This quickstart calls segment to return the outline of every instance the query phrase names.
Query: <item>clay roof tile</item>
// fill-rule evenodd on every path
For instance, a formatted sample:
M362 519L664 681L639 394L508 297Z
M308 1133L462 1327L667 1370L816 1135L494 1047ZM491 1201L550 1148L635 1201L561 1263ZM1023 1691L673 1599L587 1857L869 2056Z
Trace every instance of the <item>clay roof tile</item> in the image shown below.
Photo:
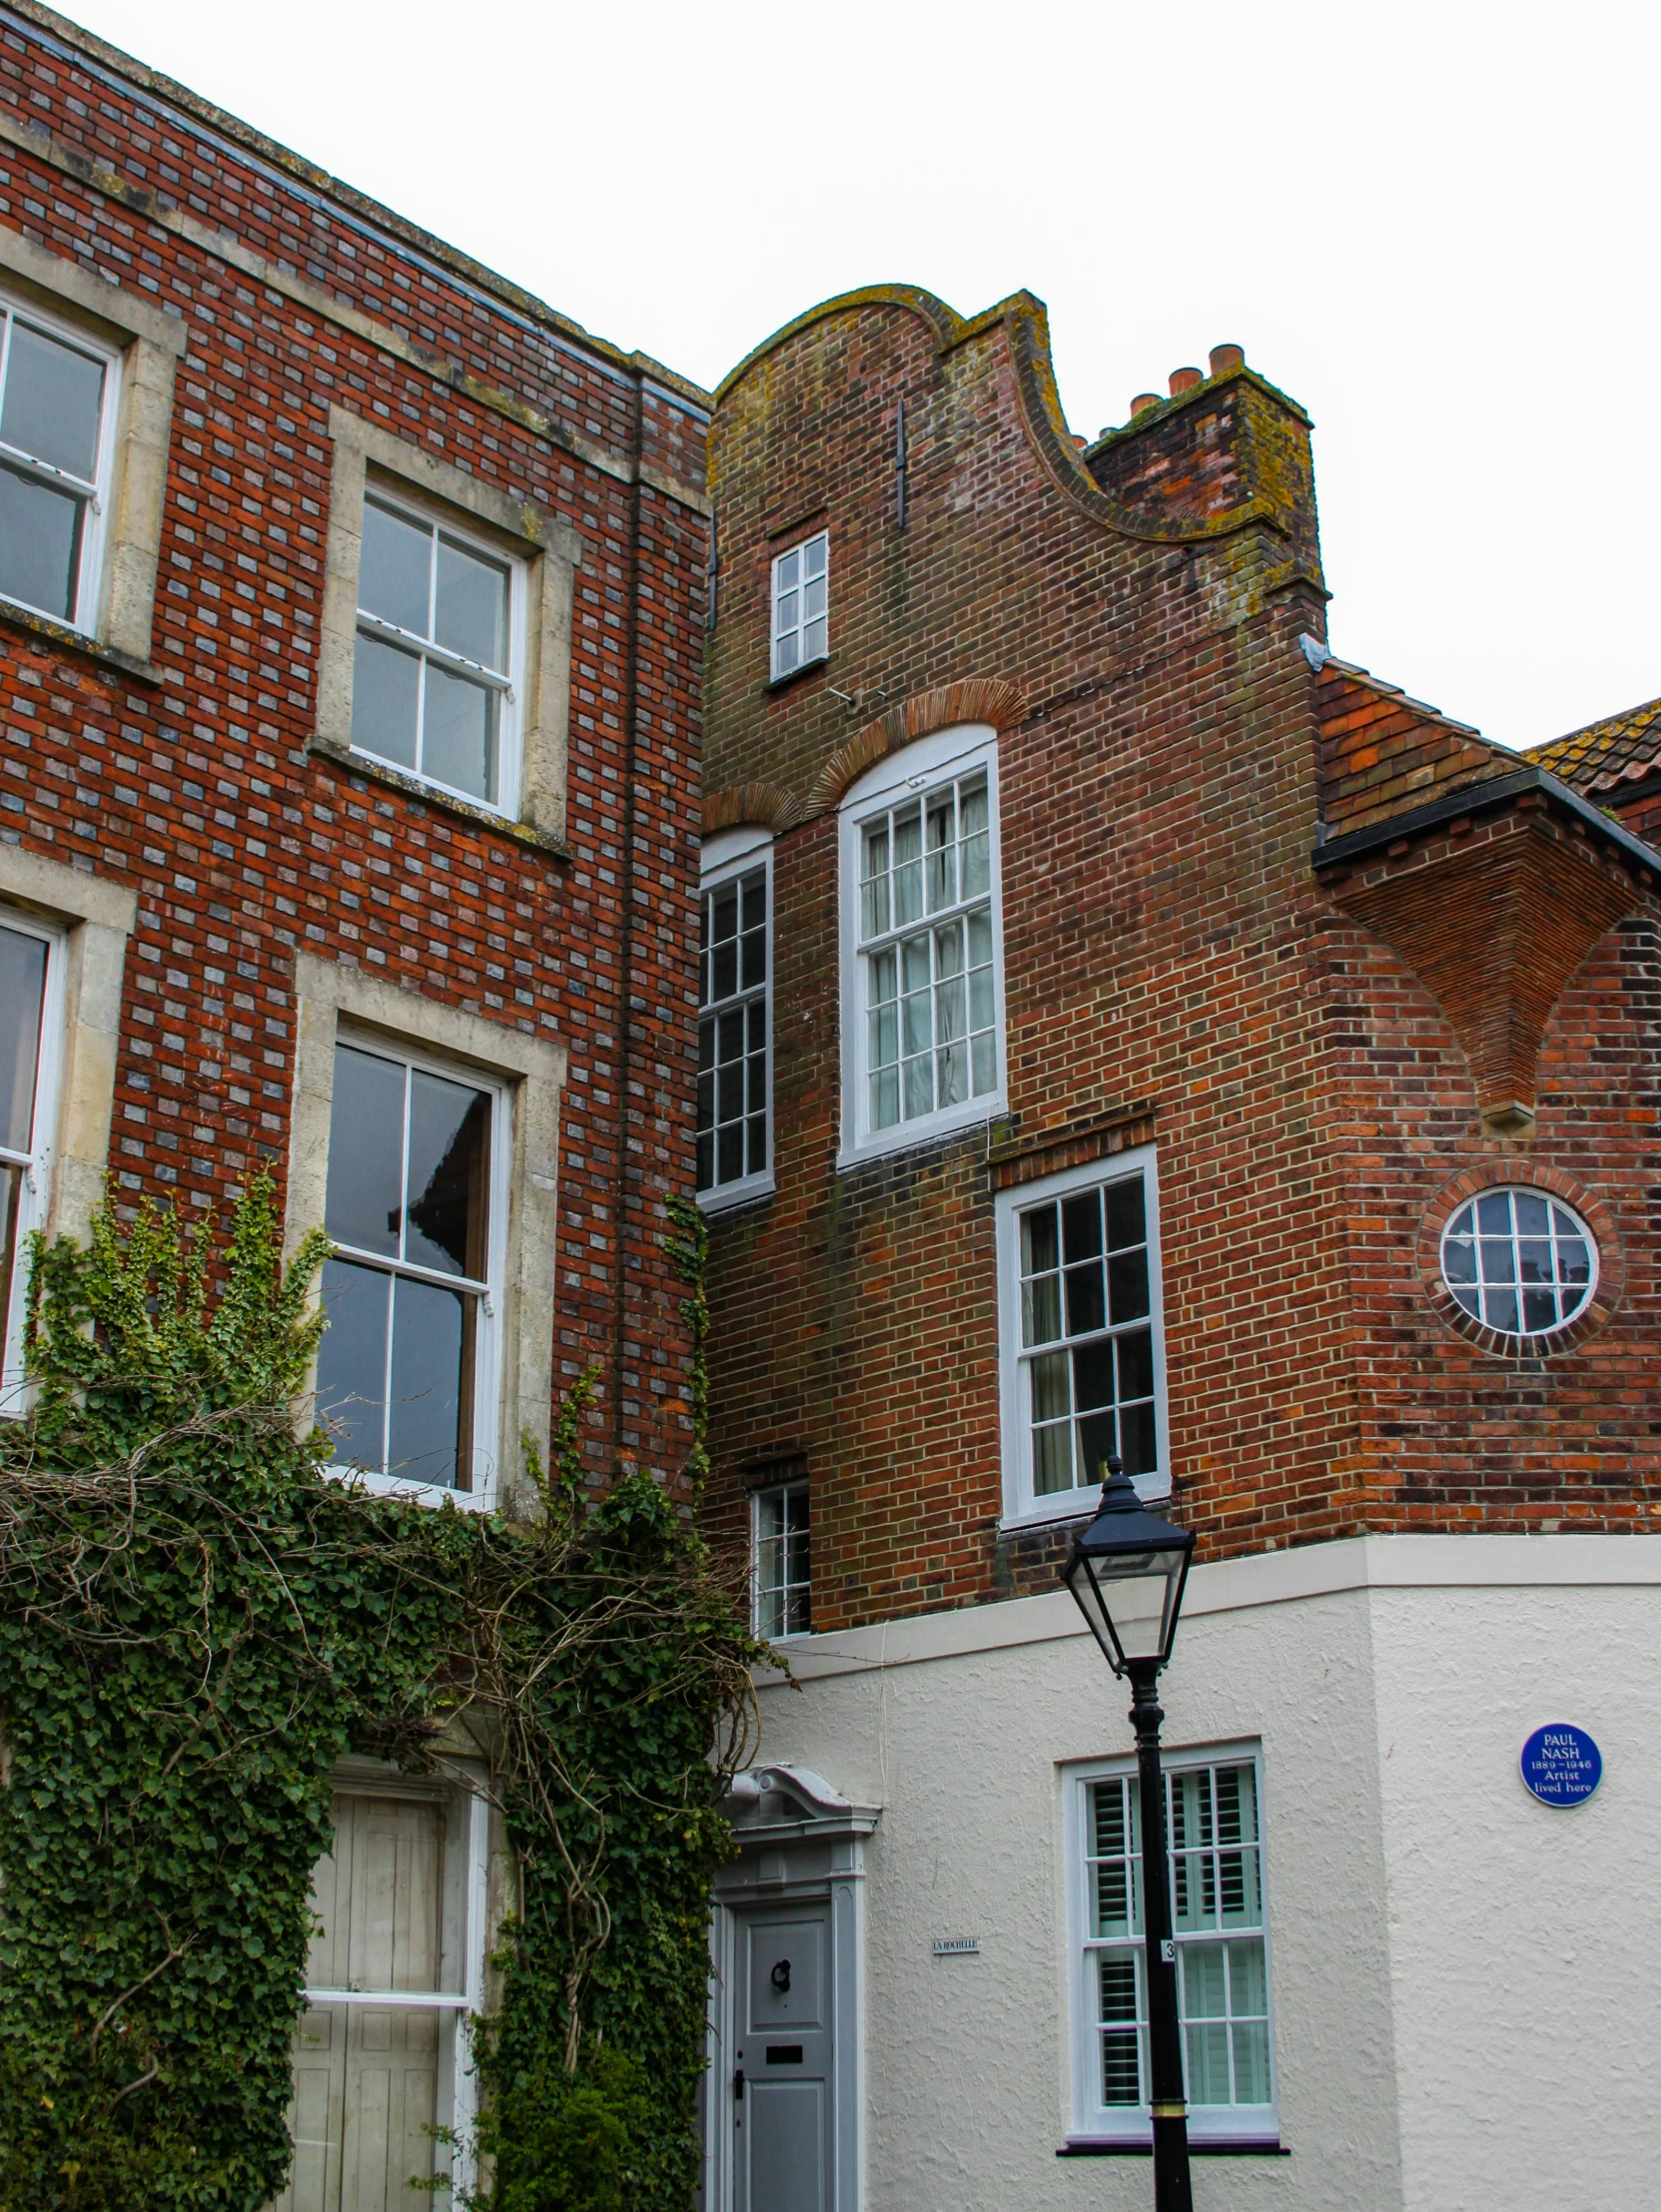
M1530 751L1530 762L1551 772L1582 794L1614 790L1624 782L1637 781L1661 770L1661 697L1594 723Z

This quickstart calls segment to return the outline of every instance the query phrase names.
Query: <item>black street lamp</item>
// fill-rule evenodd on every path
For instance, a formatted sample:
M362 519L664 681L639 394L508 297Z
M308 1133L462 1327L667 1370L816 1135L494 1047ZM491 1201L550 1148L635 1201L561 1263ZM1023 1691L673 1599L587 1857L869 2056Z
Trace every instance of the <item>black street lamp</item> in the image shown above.
M1159 1733L1164 1714L1156 1699L1157 1676L1169 1660L1196 1537L1194 1531L1180 1528L1144 1508L1117 1455L1107 1460L1108 1475L1097 1516L1076 1538L1063 1576L1116 1675L1130 1678L1135 1699L1129 1716L1136 1733L1143 1853L1143 1906L1149 2012L1155 2202L1159 2212L1193 2212L1174 1939L1171 1924L1166 1820Z

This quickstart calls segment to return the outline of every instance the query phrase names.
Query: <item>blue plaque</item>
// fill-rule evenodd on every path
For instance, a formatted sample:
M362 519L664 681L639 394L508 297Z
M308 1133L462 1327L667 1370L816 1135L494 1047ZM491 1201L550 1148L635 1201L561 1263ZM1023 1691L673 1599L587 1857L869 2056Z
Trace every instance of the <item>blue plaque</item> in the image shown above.
M1525 1743L1520 1758L1520 1773L1527 1790L1543 1804L1562 1810L1584 1803L1597 1789L1602 1776L1602 1760L1598 1747L1586 1732L1569 1724L1559 1723L1536 1729Z

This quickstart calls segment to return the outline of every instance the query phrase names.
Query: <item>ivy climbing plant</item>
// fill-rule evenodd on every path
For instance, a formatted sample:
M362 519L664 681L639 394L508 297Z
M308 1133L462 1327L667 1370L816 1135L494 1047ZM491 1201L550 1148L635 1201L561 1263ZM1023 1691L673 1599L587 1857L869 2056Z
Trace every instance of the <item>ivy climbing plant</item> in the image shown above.
M747 1728L749 1667L761 1653L691 1524L650 1476L622 1470L596 1507L588 1499L578 1438L596 1374L582 1376L559 1413L549 1467L529 1466L537 1508L521 1521L377 1497L320 1469L327 1441L297 1433L296 1406L321 1330L310 1289L328 1244L314 1235L283 1274L270 1185L245 1190L225 1244L146 1206L125 1226L106 1201L87 1244L36 1245L26 1331L34 1407L0 1441L0 2212L258 2212L287 2178L291 2050L312 1927L310 1872L329 1843L333 1767L353 1750L438 1772L461 1743L479 1753L520 1873L485 2016L471 2024L481 2088L479 2212L687 2212L695 2185L709 1883L729 1843L718 1803ZM703 1229L694 1207L676 1205L670 1240L694 1347L690 1486L703 1474Z

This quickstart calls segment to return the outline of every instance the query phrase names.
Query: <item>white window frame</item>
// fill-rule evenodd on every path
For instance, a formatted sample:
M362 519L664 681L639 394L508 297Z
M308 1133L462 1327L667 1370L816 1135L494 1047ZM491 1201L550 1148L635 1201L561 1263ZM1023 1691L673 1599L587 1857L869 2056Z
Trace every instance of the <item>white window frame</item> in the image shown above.
M14 447L0 444L5 463L43 483L77 494L85 506L74 609L68 616L0 592L0 601L88 636L96 636L104 581L104 553L111 502L124 363L121 351L7 290L0 290L3 327L0 331L0 394L3 390L13 325L18 317L54 341L103 364L104 371L95 471L91 479L75 477Z
M983 1124L1007 1112L1007 1068L997 732L987 724L963 724L915 741L882 760L848 790L840 806L839 901L843 1118L839 1170L871 1156L912 1148L963 1127ZM993 1091L886 1128L874 1129L869 1121L866 957L860 937L863 829L870 818L984 766L988 780L989 898L993 946L994 1038L998 1076Z
M696 1201L705 1212L719 1211L738 1203L773 1193L775 1186L774 1165L776 1134L773 1107L774 922L773 833L761 827L747 826L707 837L702 845L699 888L700 910L703 897L729 882L763 870L766 911L766 970L764 982L766 1168L742 1177L696 1190Z
M432 640L418 637L363 607L360 587L355 634L404 645L422 658L484 682L498 697L498 794L492 801L448 784L419 768L393 761L352 740L352 754L411 778L414 782L505 819L518 819L522 772L522 701L524 696L527 577L525 560L409 492L373 480L365 485L364 506L376 505L452 541L508 572L507 670L491 671Z
M295 955L296 1041L284 1233L284 1261L292 1260L309 1231L324 1224L337 1041L343 1032L366 1031L401 1052L424 1052L464 1073L477 1072L500 1083L511 1098L511 1125L504 1137L508 1199L503 1301L500 1308L501 1372L500 1426L494 1442L496 1484L476 1491L434 1493L458 1505L533 1515L539 1504L525 1467L524 1442L527 1436L545 1466L550 1448L558 1312L558 1207L561 1106L567 1071L567 1049L551 1040L404 989L353 967L301 951Z
M762 1626L761 1542L761 1513L763 1500L801 1497L808 1512L809 1555L811 1560L811 1502L809 1481L803 1478L761 1485L751 1494L749 1507L751 1572L751 1610L752 1632L772 1643L788 1642L812 1634L811 1605L811 1578L807 1584L809 1621L807 1628L773 1633ZM778 1586L786 1593L805 1586L786 1582Z
M1091 1962L1099 1945L1091 1935L1088 1866L1092 1853L1090 1786L1102 1781L1137 1777L1134 1754L1063 1767L1072 2111L1071 2142L1148 2143L1153 2126L1148 2105L1107 2107L1096 2092L1101 2060ZM1193 2141L1278 2142L1277 2074L1272 1947L1269 1923L1268 1845L1261 1745L1251 1741L1166 1751L1168 1843L1171 1777L1217 1767L1251 1766L1256 1794L1270 2096L1267 2106L1189 2106L1188 2125ZM1229 1940L1227 1930L1177 1933L1176 1946ZM1181 2037L1187 2083L1187 2033Z
M770 682L780 682L809 668L822 665L829 657L829 562L828 529L820 529L774 556L770 572ZM780 574L783 562L796 555L804 567L809 550L822 542L826 551L824 568L826 641L824 651L806 658L801 651L801 642L809 621L805 611L805 581L799 569L794 595L797 601L797 618L792 624L780 627L781 600L790 595L780 589ZM782 649L789 640L797 644L797 657L787 666L782 665Z
M1583 1318L1596 1296L1600 1274L1600 1252L1597 1237L1578 1210L1549 1188L1531 1184L1498 1182L1481 1188L1464 1198L1450 1213L1438 1241L1438 1265L1442 1288L1471 1322L1513 1342L1553 1337ZM1504 1287L1483 1282L1456 1282L1449 1270L1449 1246L1456 1241L1455 1224L1471 1213L1476 1245L1497 1240L1475 1226L1482 1201L1501 1195L1509 1199L1508 1217L1514 1225L1505 1233L1514 1267L1518 1265L1518 1244L1525 1239L1515 1225L1515 1197L1535 1197L1568 1216L1587 1250L1590 1276L1572 1312L1538 1330L1524 1328L1520 1268L1513 1278L1517 1292L1518 1327L1510 1330L1486 1318L1484 1289ZM1478 1309L1465 1305L1462 1291L1478 1291ZM1554 1229L1549 1233L1555 1262L1558 1238ZM1561 1301L1568 1287L1559 1280L1554 1286Z
M368 2005L383 2009L414 2007L438 2011L444 2018L437 2083L436 2125L454 2130L454 2143L447 2148L453 2198L477 2182L475 2137L478 2091L469 2022L484 2011L486 1958L489 1947L488 1895L490 1824L486 1772L480 1763L445 1756L442 1764L453 1782L429 1783L357 1760L345 1762L333 1777L334 1794L375 1798L400 1797L441 1802L446 1812L446 1881L441 1903L441 1964L457 1968L445 1977L454 1985L444 1990L376 1992L357 1988L305 1987L304 2004ZM447 2147L434 2142L435 2167Z
M334 1247L343 1258L379 1272L403 1275L450 1289L470 1289L478 1295L472 1386L471 1488L466 1490L425 1482L337 1459L325 1463L323 1471L362 1484L372 1492L433 1506L450 1499L459 1509L494 1510L501 1472L496 1463L497 1441L501 1431L502 1317L507 1239L513 1097L510 1085L471 1065L446 1058L413 1042L398 1039L342 1021L335 1039L337 1046L360 1051L486 1093L491 1097L490 1164L487 1203L487 1266L483 1279L452 1276L341 1244Z
M1148 1239L1150 1306L1159 1459L1155 1472L1135 1479L1139 1495L1152 1502L1171 1494L1170 1439L1163 1315L1163 1292L1156 1146L1151 1144L1125 1149L1047 1176L1012 1185L995 1194L995 1216L999 1298L1000 1381L1004 1498L1003 1527L1034 1525L1091 1515L1102 1494L1097 1481L1040 1497L1033 1486L1030 1407L1022 1334L1020 1214L1034 1205L1139 1175L1143 1180Z
M55 1158L65 1035L67 933L50 923L7 906L0 906L0 926L43 942L48 947L29 1151L0 1147L0 1160L23 1169L17 1220L16 1245L10 1282L0 1392L0 1416L21 1417L29 1407L23 1359L23 1325L28 1276L27 1238L32 1231L48 1227L52 1173Z

